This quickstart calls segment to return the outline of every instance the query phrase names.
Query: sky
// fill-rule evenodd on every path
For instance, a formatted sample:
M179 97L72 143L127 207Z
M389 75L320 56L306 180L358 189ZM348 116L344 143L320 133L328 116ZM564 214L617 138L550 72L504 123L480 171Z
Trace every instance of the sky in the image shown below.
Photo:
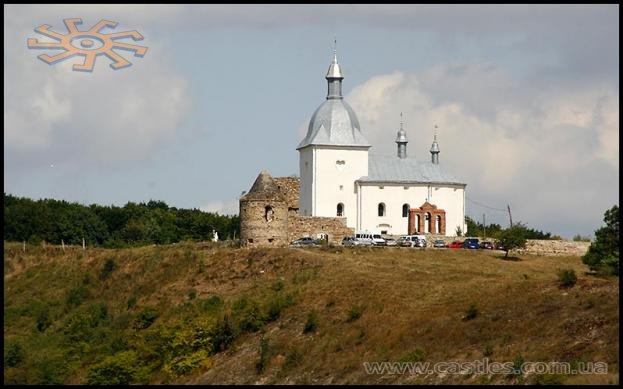
M466 182L466 214L474 219L508 226L507 204L511 207L513 220L569 239L577 234L590 237L603 223L603 213L619 201L619 5L44 5L32 5L4 5L4 193L33 198L55 198L84 204L123 205L130 201L162 200L171 206L237 215L239 198L264 168L274 176L298 175L298 142L304 137L311 115L326 97L326 72L332 58L334 38L345 78L343 82L344 97L357 114L364 135L372 144L371 153L394 154L396 134L403 111L409 155L426 162L436 124L442 167L452 175ZM47 23L51 30L65 35L64 18L82 18L81 32L103 19L120 23L114 28L105 28L102 33L137 30L145 38L141 41L118 40L149 47L144 57L134 57L131 51L116 51L133 65L113 71L110 58L98 55L93 72L75 72L71 66L83 60L77 56L50 66L36 56L60 52L28 49L27 38L51 42L33 29Z

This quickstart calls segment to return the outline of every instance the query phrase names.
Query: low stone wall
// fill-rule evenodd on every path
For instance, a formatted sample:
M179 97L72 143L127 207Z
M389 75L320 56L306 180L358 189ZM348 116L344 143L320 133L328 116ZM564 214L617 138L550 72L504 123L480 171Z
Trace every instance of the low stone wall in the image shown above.
M582 242L559 240L528 240L525 249L520 249L514 250L519 254L545 255L548 256L583 256L587 252L591 242Z
M308 236L313 238L317 238L319 233L323 233L328 235L330 243L336 244L340 244L342 240L345 236L354 235L354 230L346 226L346 218L332 217L308 217L297 215L290 215L289 220L288 237L289 241Z

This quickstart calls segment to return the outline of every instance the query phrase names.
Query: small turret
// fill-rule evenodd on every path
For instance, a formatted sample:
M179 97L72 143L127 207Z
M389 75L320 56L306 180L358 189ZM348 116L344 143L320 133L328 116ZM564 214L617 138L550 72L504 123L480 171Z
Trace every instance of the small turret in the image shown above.
M437 141L437 135L435 132L434 136L434 140L431 146L430 152L431 154L431 160L432 164L439 164L439 154L440 152L439 147ZM437 126L434 127L437 128Z
M402 159L406 158L407 156L406 149L408 141L407 140L406 133L403 128L403 115L401 111L401 113L400 129L397 133L396 144L397 142L397 156Z
M327 72L326 78L328 82L328 92L327 99L342 99L342 81L344 78L341 68L338 62L337 57L336 40L334 40L334 55L332 63L331 63Z

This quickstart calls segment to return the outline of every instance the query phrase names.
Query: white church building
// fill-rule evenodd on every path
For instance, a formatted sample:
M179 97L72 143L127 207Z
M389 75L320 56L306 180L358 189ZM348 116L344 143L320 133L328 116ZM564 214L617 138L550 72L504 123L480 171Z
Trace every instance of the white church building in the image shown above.
M430 150L430 160L423 162L408 156L407 138L402 121L396 139L397 149L394 155L374 155L371 145L364 136L355 112L344 100L342 94L343 74L335 54L326 76L328 83L328 93L325 101L320 105L311 118L306 136L298 145L300 174L299 214L303 216L336 217L346 217L347 226L356 230L391 235L403 235L413 233L427 233L454 236L458 228L465 233L465 192L466 184L444 172L439 163L439 148L436 134Z

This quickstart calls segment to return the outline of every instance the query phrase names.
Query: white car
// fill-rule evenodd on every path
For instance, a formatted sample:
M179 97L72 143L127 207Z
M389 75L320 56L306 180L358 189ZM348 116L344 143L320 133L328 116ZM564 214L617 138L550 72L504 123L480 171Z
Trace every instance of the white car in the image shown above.
M374 234L373 237L373 245L378 246L386 246L387 244L386 240L383 238L378 234Z
M356 241L358 245L366 246L370 246L374 244L374 239L373 234L369 233L357 233L355 236L355 241Z

